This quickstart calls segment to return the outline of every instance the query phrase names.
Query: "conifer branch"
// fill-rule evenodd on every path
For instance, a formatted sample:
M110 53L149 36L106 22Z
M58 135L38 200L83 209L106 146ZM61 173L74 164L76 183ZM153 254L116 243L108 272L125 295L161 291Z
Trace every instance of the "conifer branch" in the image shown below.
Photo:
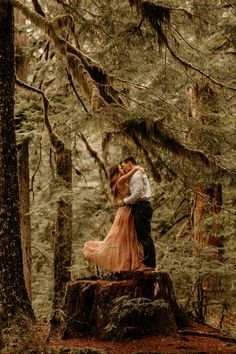
M49 101L47 97L45 95L43 91L23 82L17 78L15 79L16 84L25 89L29 91L35 92L41 95L43 99L44 111L44 122L49 134L50 141L55 151L58 152L64 150L64 143L54 131L50 124L48 116Z
M32 0L32 1L34 8L35 12L42 16L43 17L47 18L46 17L46 15L41 6L38 0Z
M149 155L148 151L140 141L136 135L134 134L132 137L132 139L134 143L141 152L142 152L144 156L148 166L149 166L154 179L156 182L160 183L162 179L160 174L157 170L157 169L151 159Z
M102 144L102 148L103 152L105 155L107 154L109 145L114 138L119 138L124 141L124 138L130 142L131 142L137 147L140 152L142 152L149 167L153 177L156 182L161 182L162 178L151 158L150 158L148 150L135 134L135 132L132 136L128 135L130 134L124 135L124 131L122 129L119 131L106 132L103 137ZM174 175L173 171L171 171L166 165L165 167L172 173L170 174Z
M20 0L10 0L12 5L16 7L39 28L43 30L53 42L59 56L64 62L68 70L82 88L89 100L93 111L98 112L107 108L107 104L113 103L122 102L117 93L112 86L110 78L98 64L90 58L82 53L82 51L74 47L59 34L55 29L55 25L57 28L57 22L49 21L43 17L33 12L26 6L22 4ZM67 20L70 17L66 16Z
M142 15L149 23L151 28L156 32L158 42L160 49L165 46L169 51L173 58L182 65L191 69L199 73L220 87L224 87L232 90L236 90L236 87L224 84L224 83L214 78L209 74L198 68L181 57L176 53L174 51L169 44L167 37L165 33L167 28L170 27L170 14L174 9L168 7L164 7L147 1L139 0L129 0L130 5L136 7L137 13Z
M78 7L79 6L74 7L62 0L54 0L57 4L61 5L64 9L66 11L72 13L70 12L76 13L79 17L84 19L84 17L80 14L79 10L87 13L93 17L100 17L100 15L93 14L93 13L84 8Z
M236 175L236 172L223 167L216 162L215 158L207 155L203 152L199 150L192 149L187 146L182 142L172 133L165 128L163 124L159 121L153 121L152 125L143 119L144 120L136 120L128 121L122 124L121 131L131 136L131 137L138 136L144 141L148 144L152 146L161 146L171 152L176 156L185 157L192 162L196 161L203 163L207 168L211 168L221 173L225 176L235 179Z
M150 94L156 97L163 102L169 106L173 107L173 106L183 113L187 114L188 113L174 103L169 102L161 95L156 93L148 86L133 82L129 80L125 80L114 76L114 79L121 82L128 84L128 85L136 88L142 90L146 90L150 91ZM129 98L131 100L135 100L130 97L131 96L126 95L125 97ZM135 103L140 104L140 102L135 101ZM122 92L120 93L124 95ZM147 109L149 108L143 107Z
M170 7L169 9L173 11L181 11L187 14L188 17L192 19L194 17L196 17L215 28L218 33L228 41L232 43L234 42L223 33L221 31L217 25L204 17L194 12L192 12L184 8L178 7L179 8Z
M183 36L174 26L170 24L171 28L173 28L173 29L186 44L188 46L193 50L199 54L200 51L196 48L191 45ZM172 35L175 41L179 44L179 42L177 42L177 40L173 34Z
M97 153L90 145L86 138L82 132L79 132L78 135L83 142L84 142L87 149L90 155L95 161L98 164L100 172L102 170L104 173L107 180L108 178L108 176L106 168L103 162L99 157Z
M212 82L221 87L223 87L232 90L236 90L236 87L224 84L224 83L214 78L209 74L198 68L192 64L188 62L175 53L168 43L167 38L166 40L166 46L170 52L173 58L185 67L187 67L199 73L208 79Z
M105 161L107 161L108 150L110 142L111 142L114 137L119 137L119 135L122 139L122 136L121 131L113 131L111 132L106 132L103 134L102 141L102 151L104 158Z
M116 90L120 95L125 97L126 98L127 98L131 101L142 107L147 110L150 111L150 108L146 107L143 103L140 102L128 95L117 89Z

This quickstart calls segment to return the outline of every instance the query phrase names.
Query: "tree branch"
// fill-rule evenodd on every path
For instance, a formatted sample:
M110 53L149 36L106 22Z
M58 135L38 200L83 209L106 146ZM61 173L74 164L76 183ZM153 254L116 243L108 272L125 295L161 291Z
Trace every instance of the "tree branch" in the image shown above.
M236 339L231 337L221 335L214 333L203 332L191 330L179 330L179 333L182 335L190 335L208 337L216 338L220 339L224 341L228 341L234 343L236 343Z
M87 56L82 53L82 51L76 48L67 41L55 30L54 26L58 24L56 20L49 21L36 13L32 12L28 7L22 4L20 0L10 0L12 5L16 7L39 28L45 32L53 42L57 52L62 59L63 59L68 70L81 87L88 98L93 110L96 112L106 108L107 104L120 102L120 99L116 92L112 87L110 78L97 63ZM106 89L104 89L103 84L106 84Z
M211 168L216 171L221 173L225 176L235 179L236 175L236 172L228 169L218 164L213 156L207 155L203 152L199 150L192 149L187 146L182 142L172 133L167 130L160 121L153 121L152 125L144 119L136 120L128 121L124 122L121 126L120 131L131 136L140 136L140 138L148 144L161 146L172 152L176 156L184 157L188 158L190 162L197 161L203 163L206 167Z
M165 31L166 27L170 26L170 13L174 10L178 10L185 11L188 15L193 16L193 14L187 10L182 8L173 8L165 6L161 6L154 3L149 2L141 0L129 0L131 6L135 5L137 13L141 13L144 18L148 21L151 28L156 32L157 36L158 43L160 48L164 46L168 49L173 58L185 67L191 68L193 70L199 73L220 87L224 87L232 90L236 90L236 87L228 85L214 78L209 74L198 68L184 59L179 56L171 47L166 36Z
M224 87L231 90L236 90L236 87L228 85L225 84L212 77L211 75L206 73L202 70L196 67L192 64L188 62L184 59L179 56L173 51L168 42L166 38L166 45L172 56L175 59L184 66L190 68L199 73L210 80L212 82L221 87Z
M107 180L108 178L107 171L105 166L101 159L99 157L96 151L94 151L88 142L86 138L82 132L78 132L80 133L78 135L85 144L88 151L91 157L94 158L95 162L98 164L100 171L101 169L104 173Z
M70 73L67 70L67 73L68 79L75 94L81 104L84 109L86 113L89 113L87 109L82 100L77 92L77 91L74 84L73 80Z
M41 6L38 0L32 0L32 1L34 8L35 12L42 16L43 17L47 18L46 17L46 15Z
M64 150L64 143L54 131L50 124L48 116L49 101L42 90L33 87L21 81L17 78L16 79L16 84L25 89L29 91L36 92L36 93L41 95L43 99L44 113L44 122L49 134L50 141L55 151L58 152L62 150Z
M235 10L236 10L236 7L233 5L232 5L230 1L226 0L225 1L226 3Z

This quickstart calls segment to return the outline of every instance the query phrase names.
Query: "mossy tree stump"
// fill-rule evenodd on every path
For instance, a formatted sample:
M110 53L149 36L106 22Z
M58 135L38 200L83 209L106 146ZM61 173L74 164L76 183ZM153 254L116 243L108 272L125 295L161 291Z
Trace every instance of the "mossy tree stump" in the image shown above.
M147 335L157 334L168 335L177 333L177 328L187 325L187 318L182 310L176 301L172 282L168 274L163 272L154 272L147 274L140 272L121 272L113 275L107 278L85 278L72 281L67 284L66 294L64 304L65 321L64 326L61 330L63 339L72 338L76 338L84 336L94 336L99 339L106 340L121 340L125 338L136 338Z

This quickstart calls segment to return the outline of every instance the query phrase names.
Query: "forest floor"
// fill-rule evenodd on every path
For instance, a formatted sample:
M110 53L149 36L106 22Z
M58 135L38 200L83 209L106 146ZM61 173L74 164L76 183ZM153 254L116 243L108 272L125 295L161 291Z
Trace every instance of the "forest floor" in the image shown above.
M52 352L69 353L72 349L74 353L79 353L80 349L87 348L96 349L102 351L107 354L149 354L172 353L176 354L180 353L184 353L188 354L197 353L201 354L208 353L236 354L236 339L231 338L223 334L219 331L208 326L193 322L191 328L180 331L177 336L169 336L165 337L161 336L152 336L140 339L121 341L123 342L100 341L93 338L84 338L64 340L52 338L48 341L45 348L48 353ZM48 325L42 325L38 327L38 334L40 337L40 341L46 342L48 331ZM85 353L87 351L81 351L81 353Z

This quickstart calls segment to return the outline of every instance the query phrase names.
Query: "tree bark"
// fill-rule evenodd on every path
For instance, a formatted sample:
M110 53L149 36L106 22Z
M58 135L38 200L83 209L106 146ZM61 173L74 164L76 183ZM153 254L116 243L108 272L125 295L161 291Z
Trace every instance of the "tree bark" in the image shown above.
M20 149L18 153L19 181L20 212L21 230L22 247L23 257L23 263L24 275L26 286L29 295L30 301L32 297L31 280L31 234L30 211L30 197L29 164L29 142L28 138L25 139L21 139L23 140L20 145ZM27 82L28 66L28 60L25 54L22 50L26 37L25 33L17 33L15 37L15 48L16 56L15 54L16 69L17 77L24 82ZM14 9L15 21L16 25L25 25L25 19L21 12L17 9Z
M20 151L18 151L18 156L19 178L19 186L20 208L21 234L22 245L23 259L23 263L24 275L26 286L29 295L30 301L32 297L31 280L31 234L30 209L30 195L29 188L30 190L29 171L29 140L25 138L20 145Z
M222 239L214 235L214 231L220 226L218 224L214 224L212 229L212 233L206 236L201 229L201 223L204 219L208 215L212 212L213 213L218 213L221 211L222 197L222 187L220 183L209 188L199 187L196 188L196 192L198 193L195 198L194 206L193 219L193 239L201 246L207 245L214 246L218 248L218 252L219 254L222 247Z
M189 323L186 314L179 306L176 301L172 282L168 274L163 272L147 274L140 272L121 272L113 275L108 279L92 278L94 279L77 279L67 284L67 288L64 307L63 311L65 315L65 324L61 328L61 334L63 339L89 336L93 336L103 340L122 340L126 338L139 338L142 336L158 334L167 335L173 335L177 333L177 328L186 327Z
M207 235L202 231L201 226L202 221L211 213L218 213L221 211L222 199L222 184L215 184L207 187L199 186L195 186L196 194L194 202L192 219L193 223L193 240L195 240L200 247L207 246L213 246L217 248L216 257L218 258L221 254L223 245L221 238L217 236L214 232L220 225L215 224L210 235ZM190 112L190 116L195 120L200 120L203 124L207 122L208 118L213 111L216 100L215 94L208 84L200 86L198 85L189 89L188 94Z
M23 81L27 81L28 69L28 60L25 54L23 49L26 38L26 32L24 31L25 32L16 33L15 38L15 56L16 72L19 79ZM25 18L19 10L15 8L14 10L15 24L21 26L26 24L26 22ZM25 0L21 0L22 3L25 3Z
M23 311L28 318L34 320L35 318L29 299L24 280L21 242L20 223L19 200L18 171L17 173L17 152L15 132L14 113L14 86L15 78L14 55L14 28L13 11L12 6L9 0L2 0L0 3L0 98L0 200L0 281L1 285L0 294L0 299L8 316L14 316Z
M72 203L71 199L72 177L72 171L71 150L63 148L61 151L55 151L57 174L57 179L63 191L64 188L64 195L60 198L58 202L56 224L54 235L54 290L52 306L51 323L51 330L60 323L61 311L63 305L63 301L65 293L66 284L70 279L71 254L72 242Z

